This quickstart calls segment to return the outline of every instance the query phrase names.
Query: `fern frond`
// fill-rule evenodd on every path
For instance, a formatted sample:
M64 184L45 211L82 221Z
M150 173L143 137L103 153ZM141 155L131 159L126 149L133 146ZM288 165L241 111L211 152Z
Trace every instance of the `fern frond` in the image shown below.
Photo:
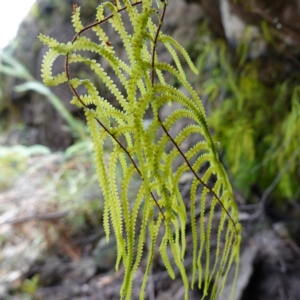
M165 47L167 48L173 59L177 67L179 73L182 78L186 80L186 76L184 71L182 67L178 57L176 53L172 47L169 43L165 43Z
M162 216L160 215L155 225L153 219L150 219L149 231L150 233L150 246L147 265L144 276L143 281L141 286L140 299L141 300L145 299L145 295L144 294L147 282L148 276L149 278L149 273L152 266L154 255L157 238L162 219Z
M50 50L44 55L42 64L41 73L42 73L41 76L43 79L44 84L50 86L54 86L58 84L59 84L59 79L58 82L56 82L53 76L52 70L52 66L57 57L60 55L58 52L50 48Z
M81 7L80 9L80 7L76 7L76 8L72 16L72 21L75 32L77 32L77 33L81 31L84 27L81 21L80 14Z
M119 154L121 150L116 144L115 148L110 157L109 164L109 169L108 180L110 195L109 200L109 204L111 212L111 218L113 226L115 233L117 245L117 252L116 271L118 268L118 266L122 257L126 260L125 257L125 242L122 235L123 229L123 222L121 206L120 200L117 189L116 176L116 167Z
M123 171L125 180L123 181L121 193L122 197L122 209L124 213L124 218L127 236L127 242L126 240L127 246L126 248L127 252L127 260L125 268L124 282L125 290L127 289L130 284L131 272L132 263L133 263L134 248L135 230L133 230L132 225L132 221L130 213L128 194L129 185L133 175L136 171L137 170L133 167L132 167L126 170L123 166ZM125 165L125 160L124 163Z
M96 34L99 38L100 42L101 42L102 46L106 46L108 48L107 50L112 53L115 53L113 49L112 45L109 44L109 39L105 31L101 28L100 24L99 26L96 26L92 27L92 29ZM96 12L96 19L100 22L104 20L105 19L104 14L104 5L99 5Z
M104 198L104 215L103 219L106 238L110 236L111 226L116 237L117 249L116 269L121 262L124 266L124 280L120 292L121 298L131 299L134 275L140 265L144 253L147 234L150 242L148 258L139 298L144 299L147 280L154 257L156 243L160 243L159 252L163 262L171 278L175 279L175 267L179 270L185 290L185 299L187 299L189 283L184 263L187 245L186 230L188 215L190 217L193 245L191 286L194 287L198 271L198 287L203 289L203 293L207 295L210 284L214 282L212 295L214 300L223 288L231 265L238 262L240 239L240 229L237 208L234 202L231 187L225 171L220 162L208 129L204 108L197 94L188 81L178 54L181 54L194 73L198 73L188 54L178 42L161 32L167 1L158 2L162 12L157 26L152 16L156 10L152 4L152 0L136 1L118 0L113 3L105 2L96 8L97 21L84 28L80 19L80 8L76 9L72 19L76 34L70 43L64 44L44 36L39 37L50 49L45 55L42 66L42 78L48 86L68 82L74 96L71 102L84 110L94 146L96 171ZM93 74L101 80L119 105L115 107L106 99L102 97L93 81L88 78L71 78L69 64L81 64L90 68ZM107 21L123 45L127 55L125 59L118 56L105 31L100 25ZM190 210L185 204L187 200L182 193L180 183L186 172L192 175L190 190ZM175 67L159 60L156 50L158 42L163 43L175 62ZM111 68L121 85L119 88L105 70L100 60L83 57L86 52L102 58ZM52 65L59 55L66 55L65 72L57 75L52 74ZM185 94L165 81L171 75L188 92ZM94 30L100 42L96 43L81 34L90 29ZM133 30L128 32L124 24L122 15L126 10ZM173 110L165 117L160 116L160 112L168 104ZM211 240L216 233L216 254L211 249ZM132 197L132 182L138 183L137 193ZM186 145L196 136L198 141L186 150ZM83 87L86 94L77 94L78 87ZM149 111L152 116L152 120L145 120ZM217 210L221 212L219 220L215 218ZM92 110L87 107L92 104L96 107ZM183 119L186 125L181 127Z
M55 39L44 35L40 33L38 36L39 40L50 48L54 47L60 44L59 43L56 39Z
M102 79L104 83L111 92L116 98L123 107L125 108L128 106L124 97L108 75L100 65L95 60L84 58L80 55L72 55L70 58L70 63L75 63L82 62L86 63L97 76Z
M168 238L169 240L168 232L166 232L164 237L163 238L161 243L160 246L159 250L163 261L167 271L172 279L175 279L175 274L172 266L169 259L167 250Z
M104 211L103 222L107 241L110 235L109 217L110 211L109 200L110 194L107 174L105 166L103 159L104 159L103 143L104 139L99 139L99 133L95 119L94 120L95 116L93 112L89 110L86 111L87 124L89 128L94 145L95 149L95 154L96 170L98 177L99 183L103 193L104 197L106 200L104 204ZM105 136L106 132L101 133Z
M196 74L198 74L198 70L193 63L190 58L190 57L184 48L174 39L170 36L164 35L166 34L161 34L158 40L163 43L167 43L172 45L182 54L189 66L192 71Z
M167 231L168 236L169 234L169 240L172 251L174 258L174 260L176 264L179 269L183 283L185 290L185 298L183 299L187 300L188 298L188 289L189 285L187 276L185 268L182 261L180 257L180 250L179 252L173 239L170 228L168 226Z

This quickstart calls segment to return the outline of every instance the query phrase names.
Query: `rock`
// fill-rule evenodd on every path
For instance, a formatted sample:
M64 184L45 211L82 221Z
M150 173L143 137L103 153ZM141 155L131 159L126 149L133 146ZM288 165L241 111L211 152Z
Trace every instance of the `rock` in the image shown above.
M254 265L254 261L257 256L258 249L257 245L253 243L251 244L249 243L243 253L241 253L239 272L234 292L235 291L233 300L237 300L241 299L243 292L247 286L253 273ZM232 281L230 281L230 282L225 288L223 294L219 296L218 300L224 300L231 299L230 297L232 289Z
M220 0L220 7L222 23L224 28L226 38L229 44L236 47L240 44L245 43L249 43L249 49L248 58L252 59L260 56L265 53L267 45L266 41L264 39L259 27L251 25L246 24L239 16L235 15L230 6L229 0Z
M117 254L117 249L115 237L110 237L110 238L109 242L106 242L106 238L104 236L103 239L102 237L93 251L92 255L96 262L98 268L104 270L108 270L112 268L114 268L116 262Z
M246 25L244 21L237 16L232 13L229 2L228 0L221 0L220 3L220 9L222 22L225 33L225 34L227 41L235 46L242 40L246 27Z
M63 282L63 285L68 285L73 284L82 285L92 278L96 273L96 270L97 266L95 260L92 258L86 257L84 258L83 258L77 262L73 262L71 266L71 271L67 274L66 275Z

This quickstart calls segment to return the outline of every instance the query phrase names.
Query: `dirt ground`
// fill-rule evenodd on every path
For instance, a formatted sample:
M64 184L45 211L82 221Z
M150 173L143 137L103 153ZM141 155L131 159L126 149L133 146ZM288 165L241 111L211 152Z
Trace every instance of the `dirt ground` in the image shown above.
M11 299L80 300L110 300L118 299L124 273L122 266L116 273L115 269L116 249L115 241L112 237L107 244L101 224L101 209L97 210L93 207L85 210L87 201L96 197L100 201L100 193L96 178L86 191L79 194L77 189L68 199L71 204L76 199L77 206L70 206L56 200L61 197L60 191L62 183L70 192L69 177L65 180L64 174L71 171L75 174L80 174L79 169L91 183L92 170L90 164L81 160L76 155L66 159L63 153L53 154L34 155L27 158L23 172L11 186L0 194L0 206L1 210L0 221L1 246L0 259L1 268L0 277L0 299L7 300ZM243 239L241 251L241 264L235 292L235 300L300 300L300 222L295 218L288 219L287 214L280 219L273 211L264 210L261 215L253 220L252 216L256 213L257 207L240 205L240 216L243 227ZM178 271L175 281L169 278L157 249L146 292L146 299L153 300L171 299L176 300L184 299L184 291ZM139 291L146 263L145 257L135 276L132 299L139 299ZM230 278L223 294L218 300L228 300L231 288ZM201 299L202 292L195 289L189 293L189 300ZM191 249L187 249L186 262L186 269L191 270ZM187 232L187 239L191 239L190 232ZM80 190L79 180L75 184Z

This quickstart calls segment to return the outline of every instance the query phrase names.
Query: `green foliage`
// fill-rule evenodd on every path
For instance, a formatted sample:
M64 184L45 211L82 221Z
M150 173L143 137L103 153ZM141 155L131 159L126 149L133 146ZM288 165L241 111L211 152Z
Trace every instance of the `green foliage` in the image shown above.
M38 287L39 277L37 274L30 279L25 279L23 283L22 284L21 289L24 293L32 295L36 292Z
M0 146L0 163L1 167L0 180L0 190L7 190L12 187L19 175L25 171L27 167L27 161L29 157L36 155L45 154L49 153L49 151L46 147L38 145L30 147L27 147L19 145L11 147Z
M174 265L179 269L185 289L185 299L187 299L189 283L184 261L187 244L185 236L187 220L189 215L193 239L192 243L193 255L191 287L193 287L198 276L198 288L203 290L204 297L208 294L208 288L212 286L212 300L222 293L230 267L235 261L237 274L241 229L238 219L237 207L233 199L231 187L224 169L221 164L207 126L205 113L201 101L187 80L179 59L178 54L183 56L193 71L197 71L185 50L175 40L161 32L167 4L164 0L160 2L161 14L157 25L152 17L156 12L156 8L152 6L152 0L146 0L139 2L124 0L121 8L121 1L115 1L115 5L107 1L96 8L97 21L89 26L84 27L80 18L80 7L75 10L72 20L76 34L71 42L64 44L40 34L40 40L49 46L49 51L45 54L42 67L42 78L47 85L56 85L68 82L74 94L72 103L84 109L94 146L95 164L100 185L105 199L103 221L107 239L112 229L116 237L118 251L116 269L123 263L125 270L123 285L120 293L122 298L131 299L131 292L134 275L139 266L146 247L147 235L150 241L147 265L139 299L144 299L145 288L155 252L155 244L160 243L159 251L171 278L175 278ZM122 108L114 107L100 95L90 78L71 78L69 65L79 63L87 66L102 80ZM118 57L104 30L99 25L107 21L119 37L127 53L127 59ZM185 173L193 175L190 192L189 213L180 191L180 180ZM105 59L119 79L119 88L98 61L84 56L84 52L93 52ZM156 52L157 43L163 43L175 62L174 66L160 61ZM51 66L60 55L66 56L65 72L54 75ZM171 75L185 88L186 94L167 83L165 78ZM81 34L91 28L99 38L99 44ZM198 142L188 150L184 150L183 144L193 136L198 136ZM122 21L126 10L133 28L127 32ZM170 114L165 118L161 117L160 110L169 105ZM175 127L184 120L188 120L188 125L177 132ZM134 197L131 192L137 177L140 181ZM76 90L80 85L86 89L86 94L80 95ZM106 145L113 145L109 156L104 155ZM216 253L211 252L211 240L216 241ZM206 220L205 211L209 206L209 215ZM146 119L149 114L151 118L146 127ZM103 15L106 10L112 11L110 15ZM138 215L143 220L137 224ZM217 236L212 236L215 228ZM218 210L220 217L215 217Z
M247 40L238 46L237 53L232 54L228 51L224 42L219 40L212 40L204 26L201 30L204 42L200 43L195 50L199 53L197 64L201 71L200 80L204 87L201 93L211 103L212 111L208 123L214 131L214 138L219 141L222 148L236 187L247 196L254 184L262 190L266 190L279 175L279 183L273 193L278 201L293 197L297 194L299 183L300 152L299 93L299 74L296 73L288 79L282 80L281 66L274 63L269 66L268 81L274 84L265 84L259 77L258 71L262 69L260 60L249 60L249 44ZM262 23L262 33L268 42L273 42L266 24ZM265 66L264 71L268 71Z

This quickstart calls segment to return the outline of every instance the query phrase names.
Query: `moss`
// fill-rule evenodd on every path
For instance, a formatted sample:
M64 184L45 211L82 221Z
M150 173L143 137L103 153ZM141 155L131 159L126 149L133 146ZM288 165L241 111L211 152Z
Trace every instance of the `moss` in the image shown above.
M259 188L261 192L268 188L279 174L280 178L279 183L274 190L273 195L279 202L296 194L300 177L298 170L300 166L300 141L299 137L300 127L297 117L299 113L299 86L300 72L286 73L287 62L275 51L270 50L266 57L251 60L247 55L249 47L247 40L240 44L236 50L231 49L221 40L217 40L212 37L204 24L200 34L204 42L195 46L194 51L198 51L197 65L200 71L199 81L201 87L199 91L204 99L208 100L208 108L210 112L208 121L216 140L219 141L224 151L223 155L236 187L247 196L253 187Z

